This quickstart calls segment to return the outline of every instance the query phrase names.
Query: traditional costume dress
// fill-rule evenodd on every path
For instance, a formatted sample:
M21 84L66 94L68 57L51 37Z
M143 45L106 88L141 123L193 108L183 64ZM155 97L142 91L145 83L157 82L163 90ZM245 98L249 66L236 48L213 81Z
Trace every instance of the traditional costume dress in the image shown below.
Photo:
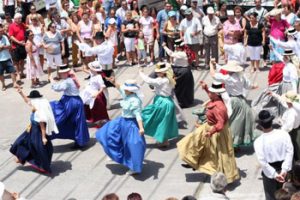
M248 79L242 74L243 68L239 66L234 62L229 62L220 68L225 70L229 73L225 75L221 73L216 73L213 78L216 80L221 82L225 84L226 91L227 91L230 97L230 101L232 108L232 113L229 119L229 123L231 131L233 138L233 145L236 147L245 145L249 145L253 142L254 119L253 114L251 108L248 104L244 96L244 89L252 89L252 85Z
M116 162L126 166L133 172L137 173L141 173L143 164L145 150L146 148L146 143L143 135L140 135L139 131L138 122L142 120L141 114L142 108L142 102L138 95L139 91L139 87L136 83L129 79L119 90L123 98L120 104L122 108L122 116L108 122L101 128L96 132L96 137L102 146L105 152L110 158ZM132 92L132 94L128 95L125 94L125 90Z
M97 122L101 120L109 120L109 118L106 107L106 99L102 89L106 88L106 87L100 73L102 71L102 67L100 66L98 61L96 61L89 63L89 66L90 70L95 72L96 74L95 75L92 73L88 84L85 89L81 92L80 96L83 100L86 117L87 120L92 123ZM96 97L93 95L98 94ZM101 91L100 93L98 92Z
M186 108L192 106L194 102L194 78L190 67L188 62L188 58L186 52L182 51L173 51L168 48L169 47L164 46L164 49L169 56L170 56L173 61L172 68L175 76L176 82L175 88L174 90L178 101L181 108ZM176 40L175 43L175 48L178 46L184 47L184 43L180 40Z
M274 129L269 132L265 132L256 139L254 143L254 149L259 162L262 168L263 186L264 186L265 196L266 200L274 200L275 196L274 194L278 189L282 188L282 183L278 182L275 178L278 174L282 172L286 172L290 171L292 167L293 153L293 147L290 136L286 131ZM270 123L274 117L270 115L269 111L263 110L258 114L258 123L263 124Z
M268 77L268 88L262 91L262 93L256 98L252 101L251 106L255 114L255 116L263 109L267 110L271 112L272 116L279 117L283 115L284 109L281 104L269 95L268 94L269 90L276 94L281 95L282 94L281 90L281 86L283 75L283 69L285 65L283 62L278 62L273 64L269 72Z
M276 94L272 94L272 96L276 98L286 109L281 119L281 129L289 133L290 134L294 149L294 159L295 161L300 160L300 108L300 96L292 91L290 91L280 96ZM293 104L290 108L287 103Z
M145 134L155 138L157 142L162 143L167 141L170 139L178 137L178 126L176 118L175 104L171 97L174 86L173 86L171 81L172 77L165 77L151 78L147 76L142 72L140 70L140 75L143 80L150 85L154 86L155 94L154 100L153 104L146 106L142 112L143 123L144 123ZM167 73L170 67L164 64L160 63L156 67L155 72Z
M9 151L16 156L21 164L25 164L25 162L29 162L32 166L42 172L51 173L51 168L50 168L53 151L53 147L49 135L53 133L58 133L58 131L49 101L42 97L38 91L35 90L30 93L30 96L27 97L31 99L30 102L34 110L33 111L30 118L30 124L26 130L22 133L12 145ZM43 142L42 133L40 124L41 122L45 123L46 129L46 137L47 141L45 145Z
M228 121L226 107L221 98L213 101L210 101L205 105L206 109L206 122L202 124L193 132L189 134L177 143L177 148L181 159L193 168L207 174L211 175L216 172L220 172L224 173L229 184L239 178L239 172L236 164L231 136ZM218 93L225 90L220 83L219 87L214 86L209 89L205 88L207 93L211 92ZM206 133L209 132L211 136L207 138Z
M108 41L104 41L99 45L97 45L93 47L88 46L87 44L83 43L76 42L76 43L81 51L85 52L92 55L96 55L99 63L102 67L102 72L101 74L105 83L106 87L113 87L115 86L104 78L114 76L113 66L113 62L114 48L112 43ZM104 39L104 36L102 32L97 32L95 36L95 39ZM102 92L104 92L107 102L108 106L109 104L109 94L107 89L106 89Z
M51 102L51 105L59 131L60 134L52 135L52 140L57 138L62 139L70 139L75 141L75 145L81 147L87 144L90 138L85 115L84 110L84 106L82 100L79 95L79 90L73 78L69 77L64 80L56 84L52 85L52 89L57 92L63 92L63 96L59 101L55 101ZM71 70L66 66L61 66L58 72L61 73L67 73Z

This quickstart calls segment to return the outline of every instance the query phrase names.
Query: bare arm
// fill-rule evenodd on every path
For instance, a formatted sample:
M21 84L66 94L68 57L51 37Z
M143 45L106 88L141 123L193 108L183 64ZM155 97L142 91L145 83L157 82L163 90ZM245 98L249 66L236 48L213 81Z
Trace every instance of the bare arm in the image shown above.
M46 135L46 123L45 122L41 122L39 123L40 125L42 137L42 141L45 146L47 142Z

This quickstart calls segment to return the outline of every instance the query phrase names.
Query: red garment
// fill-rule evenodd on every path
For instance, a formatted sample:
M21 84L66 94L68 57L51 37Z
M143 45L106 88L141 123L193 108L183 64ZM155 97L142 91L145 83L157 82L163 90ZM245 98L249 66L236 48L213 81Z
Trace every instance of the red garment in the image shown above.
M219 132L224 128L224 126L228 120L227 110L225 105L223 101L220 99L221 100L212 101L208 103L206 107L207 109L206 113L207 121L209 125L213 125L213 127L209 132L212 134Z
M273 84L282 82L283 76L283 69L285 65L283 62L281 62L273 64L269 72L268 77L268 84L271 85Z
M22 24L18 24L14 22L9 26L8 31L9 29L9 36L12 36L19 41L25 41L25 36L26 28L25 24L21 23ZM16 48L16 44L13 42L12 43L12 49L15 49Z
M84 105L85 115L86 115L86 119L94 123L100 120L109 120L109 116L108 115L106 106L107 104L105 96L102 91L96 98L92 109L90 109L89 105Z

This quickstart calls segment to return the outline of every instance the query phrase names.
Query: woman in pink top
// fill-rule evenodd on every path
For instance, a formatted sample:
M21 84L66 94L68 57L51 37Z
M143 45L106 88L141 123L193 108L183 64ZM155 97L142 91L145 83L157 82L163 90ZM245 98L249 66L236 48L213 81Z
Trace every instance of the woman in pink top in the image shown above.
M93 45L92 37L93 29L93 24L92 20L90 20L88 12L84 12L82 15L82 20L78 22L77 36L80 41L80 42L85 43L92 47ZM93 60L93 56L82 52L83 66L83 71L87 73L89 73L89 71L87 65L87 64Z
M285 40L285 33L286 29L290 26L286 20L282 20L281 17L282 9L279 9L275 8L272 10L265 16L268 21L269 21L271 27L270 30L270 35L274 38L283 41ZM274 42L270 41L270 45L272 45L273 49L275 49L278 53L283 54L284 50L284 49L280 47L276 44ZM280 61L279 58L277 58L273 52L272 50L270 53L270 61L274 62L272 63Z

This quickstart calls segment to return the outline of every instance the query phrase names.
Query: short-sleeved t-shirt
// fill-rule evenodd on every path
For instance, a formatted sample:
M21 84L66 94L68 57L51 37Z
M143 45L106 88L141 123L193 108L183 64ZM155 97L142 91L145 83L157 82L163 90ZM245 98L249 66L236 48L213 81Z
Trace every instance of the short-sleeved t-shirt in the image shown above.
M142 25L143 29L144 30L142 30L145 36L149 36L153 35L153 27L154 19L150 16L146 17L148 18L142 17L140 18L139 23Z
M5 61L9 59L11 59L11 54L10 54L8 49L4 49L0 51L0 61ZM0 46L6 46L10 45L10 43L8 39L5 35L2 35L1 39L0 37Z
M127 21L129 20L125 20L124 19L123 24L126 28L134 28L136 26L137 22L135 20L131 19L132 20ZM133 38L137 35L137 32L135 31L130 31L125 33L124 32L124 37Z
M43 40L46 45L50 45L51 49L51 53L47 52L50 54L55 55L57 55L61 53L61 47L60 45L63 40L63 39L62 35L58 32L56 32L54 36L55 37L49 37L47 33L44 35Z
M9 36L12 36L19 41L25 41L25 36L26 28L24 24L23 23L19 24L18 24L14 22L14 23L11 24L8 29L9 29ZM12 45L12 49L15 49L17 45L13 41Z
M189 22L186 18L182 20L179 26L179 30L183 32L184 34L184 42L187 44L198 44L200 41L198 36L191 36L191 33L198 32L202 30L202 26L199 19L194 17Z

